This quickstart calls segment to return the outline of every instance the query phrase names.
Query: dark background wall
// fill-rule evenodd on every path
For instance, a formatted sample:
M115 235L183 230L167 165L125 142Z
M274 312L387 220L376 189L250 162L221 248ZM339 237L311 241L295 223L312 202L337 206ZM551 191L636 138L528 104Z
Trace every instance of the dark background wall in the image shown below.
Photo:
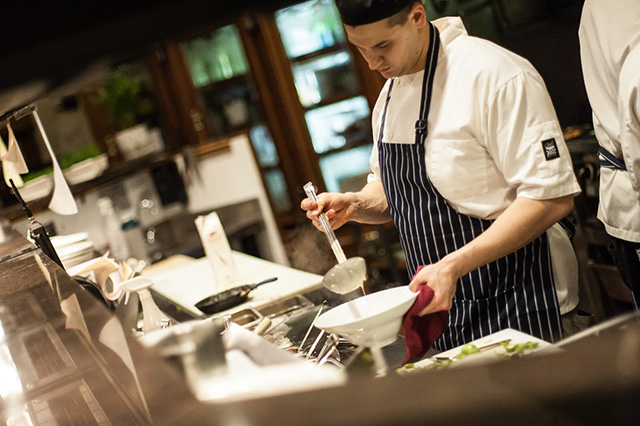
M449 15L457 15L461 16L470 34L491 40L528 59L542 75L554 104L560 123L563 127L585 123L591 123L591 113L583 83L579 52L578 30L583 0L424 0L425 6L430 20Z

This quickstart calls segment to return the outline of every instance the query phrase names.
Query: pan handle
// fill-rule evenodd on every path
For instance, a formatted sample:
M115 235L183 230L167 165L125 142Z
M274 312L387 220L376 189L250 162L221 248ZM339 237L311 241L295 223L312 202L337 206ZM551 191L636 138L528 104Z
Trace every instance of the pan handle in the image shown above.
M249 287L250 290L252 290L256 288L261 285L275 281L279 278L277 277L273 277L269 278L254 284L251 284Z

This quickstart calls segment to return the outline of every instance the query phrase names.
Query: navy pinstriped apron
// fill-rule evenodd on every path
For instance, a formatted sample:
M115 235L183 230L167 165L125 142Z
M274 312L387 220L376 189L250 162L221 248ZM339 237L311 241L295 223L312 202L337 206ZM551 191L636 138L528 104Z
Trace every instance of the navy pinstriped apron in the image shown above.
M391 80L382 116L378 140L379 159L382 182L392 217L399 232L407 263L408 273L412 276L420 265L436 263L447 254L460 248L485 231L493 222L461 214L452 208L432 184L428 176L425 161L425 142L427 134L427 120L440 43L438 30L431 24L430 45L425 68L420 116L416 123L416 139L414 144L383 142L383 132L393 84ZM442 337L435 342L434 347L439 350L446 350L506 328L516 329L548 341L553 341L561 337L560 315L553 278L547 238L545 233L528 245L507 256L473 271L459 279L447 328Z

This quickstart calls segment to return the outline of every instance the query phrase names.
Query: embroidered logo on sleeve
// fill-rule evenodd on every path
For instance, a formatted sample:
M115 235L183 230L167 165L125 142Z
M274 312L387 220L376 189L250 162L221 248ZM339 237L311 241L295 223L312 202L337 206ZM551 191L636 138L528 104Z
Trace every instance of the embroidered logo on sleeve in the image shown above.
M547 161L561 157L556 143L554 138L551 139L543 140L542 143L544 154Z

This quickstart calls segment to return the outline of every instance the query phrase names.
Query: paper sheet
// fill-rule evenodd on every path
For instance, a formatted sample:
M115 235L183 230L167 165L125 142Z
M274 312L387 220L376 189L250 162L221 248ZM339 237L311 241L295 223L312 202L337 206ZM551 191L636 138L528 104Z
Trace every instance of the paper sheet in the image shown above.
M89 273L93 273L94 280L102 290L105 297L109 300L117 300L120 296L122 292L119 285L123 281L122 277L125 272L124 268L114 260L108 257L108 252L101 257L89 260L73 267L68 269L67 273L71 276L81 276ZM113 289L109 289L110 293L106 288L107 278L111 278Z
M67 329L73 329L77 330L83 334L89 342L92 341L80 306L76 295L75 293L63 300L60 305L62 311L65 315L67 317L65 327Z
M52 160L53 168L54 186L53 195L49 205L49 208L56 213L63 215L72 215L78 212L77 206L75 200L65 179L62 171L59 165L36 110L34 110L32 114Z
M7 122L7 128L9 140L9 144L7 148L0 136L0 159L2 162L2 168L5 181L7 186L11 187L9 180L12 179L16 187L20 187L24 184L19 174L27 174L29 170L25 162L18 144L10 124Z

